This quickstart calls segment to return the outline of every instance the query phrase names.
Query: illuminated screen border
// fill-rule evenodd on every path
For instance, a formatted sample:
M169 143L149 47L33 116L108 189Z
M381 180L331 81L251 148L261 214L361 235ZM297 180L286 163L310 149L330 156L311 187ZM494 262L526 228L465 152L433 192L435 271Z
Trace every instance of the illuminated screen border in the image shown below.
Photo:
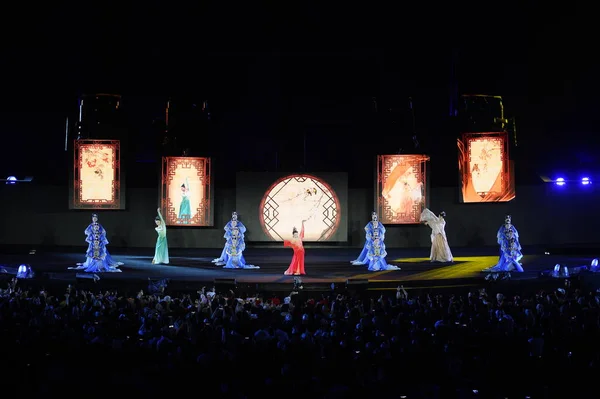
M420 216L422 211L429 206L429 180L427 164L431 158L427 155L411 154L406 154L402 155L378 155L376 163L376 181L375 200L376 210L379 216L379 220L384 224L403 225L411 225L420 224ZM418 166L418 177L423 183L423 196L424 200L418 209L414 208L413 212L414 215L412 221L404 221L394 217L389 205L383 195L384 175L387 165L389 159L394 159L399 157L410 158L414 158L415 166Z
M467 204L486 203L499 203L510 202L516 198L516 183L514 179L514 172L512 162L509 155L509 136L507 132L478 132L476 133L463 133L458 141L459 193L459 202ZM484 138L500 138L502 147L501 151L503 164L501 173L502 184L504 188L498 199L490 200L482 197L481 201L465 201L464 196L465 185L469 185L469 178L465 179L465 175L469 169L470 158L468 157L471 142L475 139Z
M163 213L166 225L176 227L213 227L213 216L214 211L213 206L214 202L213 193L213 176L211 159L206 157L162 157L162 164L160 202L160 207ZM204 192L202 203L196 205L196 215L190 219L190 223L183 224L172 223L175 218L176 210L175 206L170 199L168 193L169 183L175 175L175 171L180 163L190 163L195 166L202 181L201 187Z
M312 179L313 181L317 181L333 194L333 199L336 206L336 215L334 224L329 228L327 236L324 238L313 241L309 240L305 240L305 242L328 242L331 237L335 236L340 226L342 215L342 207L339 195L333 188L333 187L322 178L310 174L298 173L296 174L288 174L279 178L273 183L268 188L263 195L258 207L259 223L266 237L270 238L273 241L279 242L284 240L279 234L275 232L274 235L278 236L280 240L274 239L267 228L263 210L268 196L272 189L282 182L289 179L289 180L301 178Z
M120 140L91 140L75 140L73 148L73 173L70 186L71 190L70 201L70 209L93 210L107 209L114 210L120 210L125 208L125 196L121 194L121 176L122 172L121 163L121 153ZM113 201L91 202L81 200L82 181L81 180L81 161L80 152L83 146L98 145L113 147L113 169L114 173L113 180Z

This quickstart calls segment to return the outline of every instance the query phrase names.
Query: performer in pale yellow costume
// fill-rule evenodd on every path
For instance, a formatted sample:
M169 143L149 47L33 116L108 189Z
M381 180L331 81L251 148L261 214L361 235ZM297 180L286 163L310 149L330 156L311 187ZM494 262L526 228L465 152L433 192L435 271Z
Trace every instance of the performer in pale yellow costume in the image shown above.
M446 216L445 212L441 212L439 216L437 216L426 207L421 214L420 221L427 225L432 229L431 238L431 244L432 242L430 257L431 262L439 262L448 263L453 262L453 256L449 247L445 231L445 216Z

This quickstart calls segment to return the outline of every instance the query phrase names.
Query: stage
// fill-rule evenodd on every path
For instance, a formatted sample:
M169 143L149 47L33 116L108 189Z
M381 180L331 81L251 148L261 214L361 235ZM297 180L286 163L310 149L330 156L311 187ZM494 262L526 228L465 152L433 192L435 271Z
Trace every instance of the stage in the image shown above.
M369 289L389 290L401 285L414 288L437 288L482 285L485 275L482 270L495 264L498 258L497 249L454 249L455 261L451 264L430 263L428 259L428 249L409 250L405 249L392 249L388 251L388 263L402 268L396 271L368 272L366 266L354 266L349 263L361 252L359 248L307 248L305 262L306 276L300 276L306 288L325 289L333 284L341 285L350 280L364 283L368 280ZM247 263L256 265L261 269L245 270L224 269L211 263L212 259L219 256L221 249L172 249L169 265L151 265L153 250L149 248L139 249L109 248L115 261L123 262L122 273L110 273L98 274L102 282L123 284L139 282L147 284L147 280L169 279L171 284L176 283L190 287L209 286L217 280L235 282L242 285L268 286L271 290L276 284L282 291L293 285L294 277L283 275L292 257L292 251L284 248L249 248L244 253ZM83 253L85 248L18 249L14 248L2 250L0 265L9 270L15 270L21 264L32 265L38 279L61 281L76 280L77 271L67 269L85 260ZM512 281L539 280L540 272L553 268L556 263L573 267L589 265L592 258L562 255L545 255L543 251L532 249L533 254L526 255L522 261L525 273L512 273Z

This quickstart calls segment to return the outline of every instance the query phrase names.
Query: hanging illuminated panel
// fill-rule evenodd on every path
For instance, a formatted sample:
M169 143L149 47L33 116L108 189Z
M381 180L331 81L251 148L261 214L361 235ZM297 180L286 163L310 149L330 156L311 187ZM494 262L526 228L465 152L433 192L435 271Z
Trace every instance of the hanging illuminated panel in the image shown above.
M121 194L122 186L121 176L120 145L119 140L75 140L74 145L74 157L73 172L70 184L71 192L69 201L70 209L125 209L125 196Z
M164 157L162 168L161 204L166 224L170 226L190 227L207 226L213 226L213 195L211 162L210 158L190 157Z
M508 152L508 134L504 132L494 132L490 133L469 133L463 134L462 139L458 140L458 145L460 188L460 202L465 203L496 202L507 202L515 199L515 183Z
M430 158L424 155L378 155L377 160L376 206L380 221L385 224L419 224L421 213L428 203L427 180L427 163Z

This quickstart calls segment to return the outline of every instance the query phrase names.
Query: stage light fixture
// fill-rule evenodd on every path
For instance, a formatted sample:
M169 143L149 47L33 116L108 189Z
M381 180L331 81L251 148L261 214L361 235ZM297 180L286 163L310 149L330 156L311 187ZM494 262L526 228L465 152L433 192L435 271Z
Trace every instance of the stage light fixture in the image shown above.
M586 177L583 177L581 181L582 185L587 185L591 184L591 182L590 178Z
M33 179L33 177L25 177L25 178L21 180L14 176L9 176L5 179L0 179L0 182L6 182L6 184L11 184L13 185L17 183L30 183Z
M555 184L559 186L564 186L566 183L564 178L560 177L555 180Z
M30 265L21 264L18 268L16 277L19 279L30 279L34 277L34 273L33 270Z

